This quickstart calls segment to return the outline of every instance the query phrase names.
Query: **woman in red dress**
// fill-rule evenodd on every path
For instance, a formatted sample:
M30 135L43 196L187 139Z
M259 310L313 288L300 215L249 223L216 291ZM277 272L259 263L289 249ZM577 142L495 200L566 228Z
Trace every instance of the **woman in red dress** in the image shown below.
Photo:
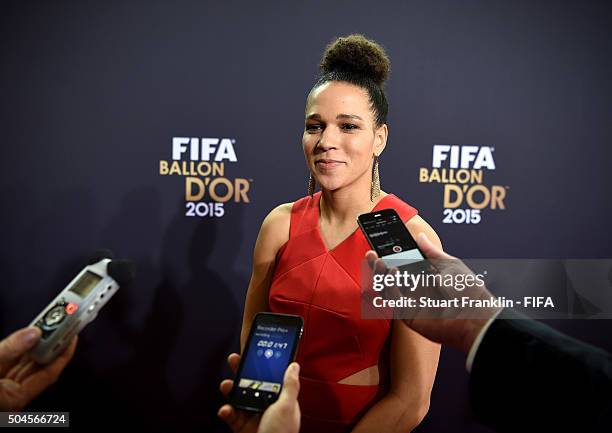
M310 174L308 195L294 202L281 205L271 211L262 224L254 249L253 272L246 297L241 336L241 348L245 343L253 316L261 310L300 315L305 319L304 332L297 356L301 366L299 399L302 415L302 432L408 432L419 424L427 412L439 356L439 346L392 320L361 320L359 270L366 251L370 249L356 222L357 215L374 210L388 208L395 208L413 236L423 232L440 246L437 235L412 207L393 195L380 190L377 161L387 142L387 104L383 89L389 70L389 61L382 47L360 35L351 35L338 39L327 47L321 63L322 74L310 92L306 101L303 147ZM320 186L320 192L314 193L316 183Z

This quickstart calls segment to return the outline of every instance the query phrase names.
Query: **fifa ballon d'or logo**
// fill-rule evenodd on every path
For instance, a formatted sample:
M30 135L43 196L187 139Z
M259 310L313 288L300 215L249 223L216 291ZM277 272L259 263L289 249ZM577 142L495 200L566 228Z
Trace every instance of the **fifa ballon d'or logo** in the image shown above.
M500 185L485 185L484 178L484 172L493 172L496 168L494 156L494 148L489 146L437 144L433 146L432 164L431 168L419 168L419 183L439 183L444 185L443 194L443 222L459 224L479 224L482 219L481 210L485 209L496 210L506 210L505 201L509 187Z
M185 180L184 196L186 203L186 216L215 217L222 217L225 213L224 204L228 202L243 203L250 203L249 194L252 179L240 178L228 178L225 174L226 164L233 164L238 162L235 150L235 139L173 137L172 143L172 160L159 160L159 174L163 176L183 176Z

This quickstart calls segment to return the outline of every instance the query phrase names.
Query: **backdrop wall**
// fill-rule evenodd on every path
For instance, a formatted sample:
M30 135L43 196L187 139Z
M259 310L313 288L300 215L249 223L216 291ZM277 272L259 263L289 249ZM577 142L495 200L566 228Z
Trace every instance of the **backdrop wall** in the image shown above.
M0 247L0 331L3 336L28 323L84 265L84 257L101 246L136 262L138 273L134 286L121 292L82 334L76 356L58 383L30 405L32 409L70 411L73 426L116 426L120 417L129 424L189 431L226 431L215 415L222 401L217 384L230 374L224 358L237 349L243 301L251 270L251 254L261 221L273 207L306 195L307 171L301 146L305 98L316 78L318 61L326 44L336 36L359 32L383 44L391 59L392 73L386 89L390 105L388 145L380 160L381 186L414 206L439 234L447 251L462 257L610 258L612 99L612 9L607 2L404 1L377 3L354 0L350 2L159 2L155 1L3 2L0 17L0 116L2 128ZM462 355L443 348L430 411L419 431L487 431L471 421L467 398L467 376ZM477 146L471 151L490 153L496 168L481 167L482 181L468 184L461 203L444 203L444 182L432 181L434 145ZM177 174L162 175L165 161L171 169L174 143L180 149L183 137L214 151L200 168L212 172L194 176L205 186L205 196L189 205L185 187L197 194L200 183ZM565 321L552 323L564 331L611 350L609 321ZM176 161L189 164L191 155L188 144ZM439 166L450 176L451 155ZM499 197L495 210L487 195ZM465 170L477 170L472 160Z

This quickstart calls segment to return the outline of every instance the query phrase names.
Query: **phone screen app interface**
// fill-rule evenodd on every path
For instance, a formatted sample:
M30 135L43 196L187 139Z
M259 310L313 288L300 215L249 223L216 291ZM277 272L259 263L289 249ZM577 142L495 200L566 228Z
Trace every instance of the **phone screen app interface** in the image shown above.
M398 267L404 265L413 263L424 259L417 247L416 243L409 234L404 224L398 216L394 214L375 214L373 219L366 221L361 221L364 229L375 248L379 256L383 258L388 265Z
M272 324L254 323L256 328L246 351L246 357L238 385L243 396L250 394L256 397L271 398L279 393L281 388L285 371L291 360L292 349L297 331L296 327L277 323Z

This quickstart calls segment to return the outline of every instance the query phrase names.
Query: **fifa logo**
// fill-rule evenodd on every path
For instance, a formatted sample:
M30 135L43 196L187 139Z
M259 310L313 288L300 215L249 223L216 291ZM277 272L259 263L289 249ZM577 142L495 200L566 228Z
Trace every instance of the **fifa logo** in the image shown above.
M444 161L448 161L449 168L456 169L466 169L470 168L478 170L484 167L490 170L495 170L495 164L492 149L485 146L481 147L470 145L458 146L460 145L433 145L432 168L441 168Z
M431 168L419 168L419 183L437 183L444 184L443 195L444 223L457 223L476 224L480 222L482 217L480 213L481 209L502 210L506 209L505 202L508 186L494 185L488 186L484 184L484 173L493 171L497 168L494 156L494 148L490 146L462 145L436 144L433 148Z
M159 174L163 176L181 176L185 178L184 191L186 206L186 216L202 216L221 217L225 214L224 203L229 201L246 203L250 203L249 194L252 179L238 178L230 178L226 176L225 170L228 163L233 167L238 160L235 148L236 139L226 138L172 137L172 143L171 154L172 160L159 160Z

